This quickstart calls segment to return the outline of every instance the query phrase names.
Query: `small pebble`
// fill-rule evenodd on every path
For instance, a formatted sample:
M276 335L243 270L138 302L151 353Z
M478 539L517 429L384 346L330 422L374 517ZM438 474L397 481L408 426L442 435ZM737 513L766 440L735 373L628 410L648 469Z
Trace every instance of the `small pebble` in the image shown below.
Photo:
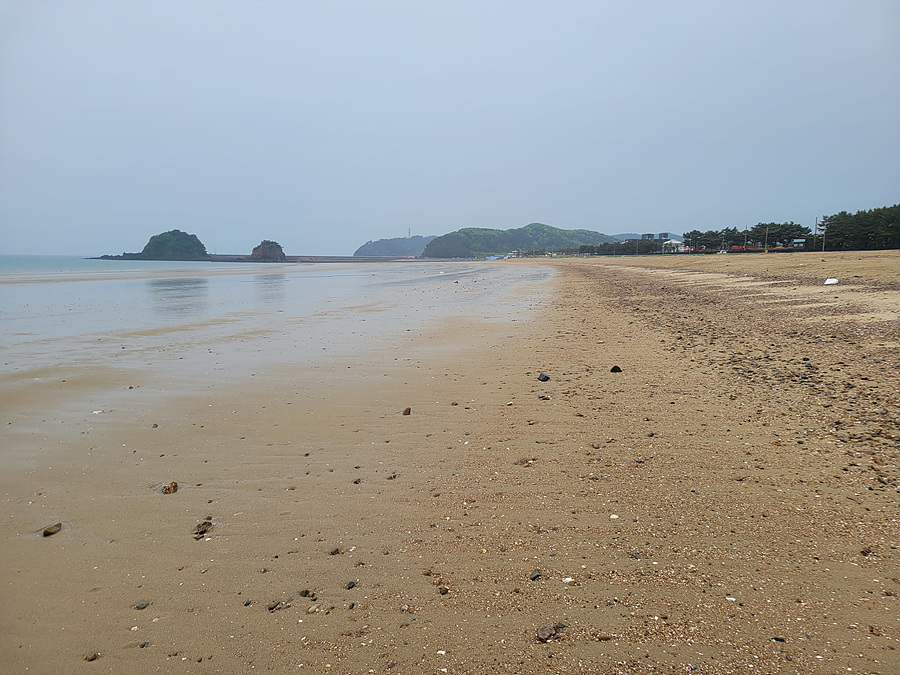
M557 635L558 629L554 626L546 625L539 628L536 635L537 639L542 642L547 642L551 639Z
M42 536L47 537L51 536L59 532L62 526L61 523L57 523L46 527L42 530Z

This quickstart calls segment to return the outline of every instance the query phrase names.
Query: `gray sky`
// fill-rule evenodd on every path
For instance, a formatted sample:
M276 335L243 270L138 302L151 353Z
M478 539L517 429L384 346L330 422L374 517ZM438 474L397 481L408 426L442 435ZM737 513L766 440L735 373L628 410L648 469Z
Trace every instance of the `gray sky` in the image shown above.
M0 0L0 252L95 255L140 250L152 234L175 228L197 234L212 253L248 253L262 238L277 239L289 254L349 254L368 240L414 234L442 234L463 227L512 228L534 222L610 233L702 230L793 220L812 227L816 216L900 202L900 3L895 0L574 1L568 0L329 1Z

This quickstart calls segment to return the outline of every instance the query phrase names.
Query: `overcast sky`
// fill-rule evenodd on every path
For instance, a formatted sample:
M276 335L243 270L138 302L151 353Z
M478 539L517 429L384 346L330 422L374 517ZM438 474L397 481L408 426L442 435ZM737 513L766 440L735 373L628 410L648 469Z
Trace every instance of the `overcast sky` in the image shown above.
M367 240L416 234L442 234L463 227L513 228L536 222L608 233L704 230L792 220L813 227L816 216L900 203L900 3L896 0L674 0L574 0L321 1L0 0L0 253L104 254L140 250L152 234L176 228L198 235L211 253L247 253L264 238L280 241L288 254L348 255Z

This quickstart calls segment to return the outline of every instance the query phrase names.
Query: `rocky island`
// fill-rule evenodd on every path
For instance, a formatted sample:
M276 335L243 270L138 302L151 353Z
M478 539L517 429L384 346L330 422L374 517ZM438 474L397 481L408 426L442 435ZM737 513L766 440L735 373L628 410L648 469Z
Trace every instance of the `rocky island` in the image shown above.
M99 259L118 260L152 260L175 261L201 261L211 259L205 247L196 235L183 232L177 229L152 236L140 253L123 253L119 255L102 255Z
M253 249L250 257L251 261L260 262L285 262L286 257L280 244L274 241L268 240L263 240L260 244Z
M123 253L119 255L103 255L98 259L109 260L185 261L238 262L297 262L297 258L288 259L279 243L271 240L262 240L260 244L254 247L250 255L216 255L208 253L205 246L196 235L175 229L152 236L140 253Z

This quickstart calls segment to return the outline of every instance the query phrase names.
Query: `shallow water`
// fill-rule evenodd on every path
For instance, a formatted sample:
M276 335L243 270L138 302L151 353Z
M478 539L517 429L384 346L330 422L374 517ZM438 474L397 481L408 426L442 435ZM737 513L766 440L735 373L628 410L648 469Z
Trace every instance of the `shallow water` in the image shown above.
M46 377L48 370L85 367L161 371L199 382L206 372L227 370L236 376L275 362L308 362L371 349L372 343L398 333L466 315L503 321L527 311L534 298L520 292L530 288L537 291L553 272L547 268L485 263L278 264L154 263L143 261L107 261L61 258L4 256L0 258L0 373L6 378Z

